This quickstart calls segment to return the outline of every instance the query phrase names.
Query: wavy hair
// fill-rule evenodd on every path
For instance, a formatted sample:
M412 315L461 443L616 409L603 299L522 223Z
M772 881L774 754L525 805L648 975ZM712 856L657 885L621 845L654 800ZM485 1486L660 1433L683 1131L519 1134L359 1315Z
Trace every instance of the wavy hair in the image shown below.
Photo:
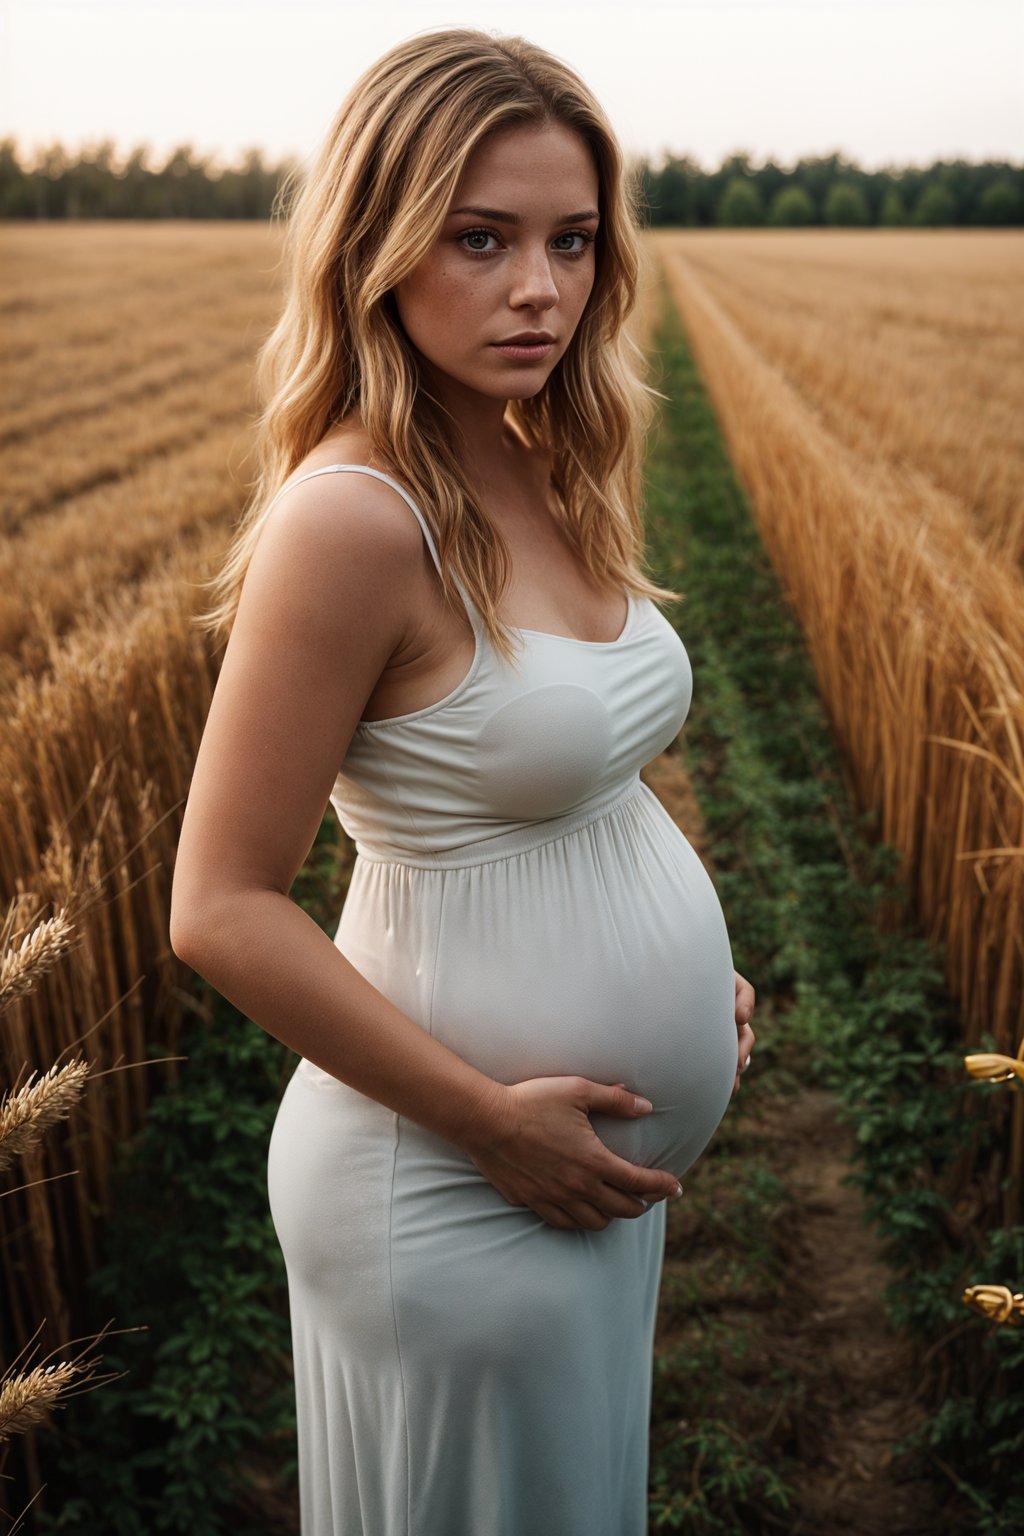
M570 345L537 395L508 403L507 416L530 445L550 454L557 512L568 538L598 586L669 600L678 597L643 574L642 455L656 392L643 381L643 355L624 327L636 301L641 258L635 187L607 118L587 87L566 64L524 39L459 28L419 34L395 46L362 74L339 109L308 171L294 170L280 188L272 218L289 207L283 255L286 272L283 312L256 357L256 477L223 565L211 583L213 603L196 621L211 634L227 639L253 550L274 496L325 434L357 412L376 460L404 485L423 511L437 541L445 600L463 612L453 575L463 581L496 647L512 661L510 633L496 611L512 571L508 547L483 510L465 473L458 424L429 392L415 351L400 325L391 290L416 267L438 238L470 155L491 133L515 125L566 125L589 144L598 171L600 224L595 242L595 282Z

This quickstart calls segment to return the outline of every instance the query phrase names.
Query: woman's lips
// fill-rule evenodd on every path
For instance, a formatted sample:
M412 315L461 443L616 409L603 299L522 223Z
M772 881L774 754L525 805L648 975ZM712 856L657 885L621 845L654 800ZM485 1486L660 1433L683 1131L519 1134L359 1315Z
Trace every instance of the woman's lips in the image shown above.
M530 362L542 361L555 346L555 341L544 341L535 343L499 343L491 344L494 350L515 361Z

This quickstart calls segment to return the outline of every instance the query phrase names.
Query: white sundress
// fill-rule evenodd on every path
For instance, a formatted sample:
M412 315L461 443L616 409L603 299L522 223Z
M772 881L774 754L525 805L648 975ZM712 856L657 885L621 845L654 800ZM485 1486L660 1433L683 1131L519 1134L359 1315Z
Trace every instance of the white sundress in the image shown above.
M518 671L495 650L466 592L476 651L466 676L439 702L399 717L358 724L330 799L358 854L334 942L352 964L400 1009L480 1070L503 1083L563 1073L626 1086L653 1101L653 1112L637 1120L593 1115L596 1132L621 1157L683 1175L707 1146L729 1105L737 1066L734 965L723 912L704 864L638 772L677 737L689 709L693 679L684 643L650 600L629 595L626 623L616 641L592 642L522 629ZM654 1324L664 1248L665 1202L599 1231L554 1229L528 1208L511 1206L461 1150L300 1058L276 1116L267 1162L270 1208L287 1269L294 1363L302 1536L645 1536ZM370 473L406 499L439 570L436 545L424 516L397 481L365 466L341 464L310 473Z

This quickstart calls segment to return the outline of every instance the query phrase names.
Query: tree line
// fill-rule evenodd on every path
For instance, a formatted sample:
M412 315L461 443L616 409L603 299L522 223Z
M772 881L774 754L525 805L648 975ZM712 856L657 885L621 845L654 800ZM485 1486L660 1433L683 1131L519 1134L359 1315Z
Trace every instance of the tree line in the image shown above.
M707 170L691 157L666 154L657 163L645 157L634 162L645 221L655 227L862 226L1018 226L1024 223L1024 163L941 161L926 167L896 167L867 171L840 153L801 159L789 170L770 160L758 166L743 152L726 157L717 170ZM225 167L182 143L158 165L144 145L119 158L111 140L72 153L56 142L29 161L20 157L16 138L0 140L0 219L153 218L268 219L283 177L296 166L291 158L270 165L259 148L249 149L235 167Z
M717 171L705 171L691 159L668 155L657 169L644 160L639 164L643 193L651 225L694 227L816 226L1005 226L1024 224L1024 166L1000 162L941 161L924 168L891 166L869 172L837 152L825 157L804 158L788 170L769 161L757 168L746 154L729 156Z

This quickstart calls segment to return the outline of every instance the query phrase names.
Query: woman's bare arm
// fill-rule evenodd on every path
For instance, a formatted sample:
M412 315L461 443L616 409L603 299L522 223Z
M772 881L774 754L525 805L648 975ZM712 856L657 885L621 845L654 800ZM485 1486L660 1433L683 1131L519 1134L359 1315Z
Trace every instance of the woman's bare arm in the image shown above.
M336 475L294 487L270 514L252 558L195 765L176 858L170 925L172 948L243 1012L298 1053L362 1091L387 1096L397 1067L403 1069L402 1112L453 1140L496 1113L499 1086L451 1052L445 1052L364 978L288 894L316 836L339 767L365 702L389 658L406 643L408 596L421 580L422 534L407 510L365 476L340 486Z
M177 852L170 924L171 947L249 1018L336 1078L486 1161L499 1148L501 1162L483 1169L512 1203L569 1208L600 1200L601 1219L553 1224L604 1226L611 1215L636 1215L639 1208L625 1189L652 1201L674 1191L672 1176L628 1163L583 1134L587 1107L634 1114L633 1095L612 1086L591 1094L584 1079L540 1079L526 1085L500 1085L442 1044L376 989L288 894L312 845L355 726L387 662L416 653L415 596L425 592L424 543L418 526L393 492L364 476L324 476L295 487L269 515L251 561L197 757ZM578 1155L566 1154L557 1135L558 1169L533 1168L552 1158L553 1117L567 1130ZM557 1082L566 1105L552 1110L550 1084ZM552 1186L538 1196L538 1180Z

